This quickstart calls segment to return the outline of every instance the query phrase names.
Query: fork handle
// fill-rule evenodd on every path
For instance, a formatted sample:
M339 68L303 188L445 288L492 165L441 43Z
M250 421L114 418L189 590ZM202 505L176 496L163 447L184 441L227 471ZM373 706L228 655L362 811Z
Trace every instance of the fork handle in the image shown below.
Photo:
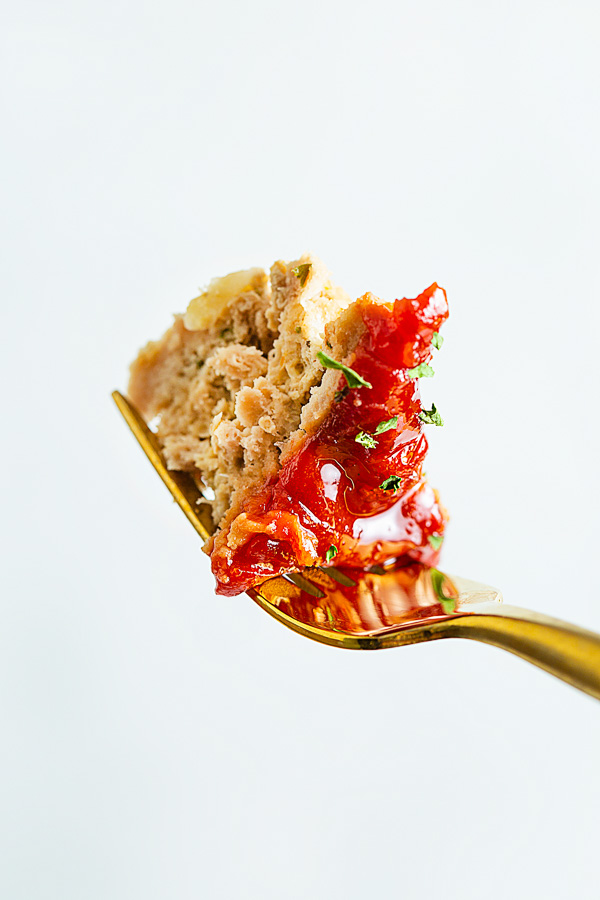
M439 625L443 626L435 637L459 637L494 645L523 658L591 696L600 699L600 635L559 620L528 610L503 605L499 608L495 605L447 620Z

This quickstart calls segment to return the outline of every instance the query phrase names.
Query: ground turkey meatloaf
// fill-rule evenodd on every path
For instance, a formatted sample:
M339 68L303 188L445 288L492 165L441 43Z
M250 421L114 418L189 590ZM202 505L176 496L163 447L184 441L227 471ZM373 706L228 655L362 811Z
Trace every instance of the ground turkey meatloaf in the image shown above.
M436 408L422 409L417 378L431 374L432 349L441 345L439 330L448 313L445 292L434 284L416 298L385 303L369 293L354 301L331 281L330 273L315 256L305 255L292 263L276 262L269 272L254 268L213 280L202 294L194 299L159 341L148 343L131 366L129 397L148 422L153 421L168 467L192 474L210 507L216 532L203 548L210 555L218 593L234 595L277 574L319 565L379 566L392 557L436 565L447 516L434 490L425 482L422 467L427 447L423 424L442 424Z

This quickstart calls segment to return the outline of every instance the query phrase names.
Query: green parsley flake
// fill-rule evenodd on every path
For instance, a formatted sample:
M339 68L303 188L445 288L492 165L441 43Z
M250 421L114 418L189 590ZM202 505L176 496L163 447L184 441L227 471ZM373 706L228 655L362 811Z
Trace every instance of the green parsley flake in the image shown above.
M428 541L434 550L438 550L441 546L443 542L443 537L437 534L433 534L428 536Z
M343 371L349 388L359 388L363 387L372 388L372 384L368 382L352 369L333 359L321 350L317 354L317 358L324 367Z
M402 479L399 475L392 475L385 480L381 484L379 488L385 491L395 491L399 489Z
M444 340L445 339L437 331L433 333L431 342L434 348L441 350Z
M399 418L398 416L394 416L388 420L382 421L378 424L375 430L374 434L380 434L397 427Z
M443 421L434 403L433 402L431 410L422 409L418 416L424 424L432 424L438 426L443 426Z
M220 337L223 338L228 337L233 334L232 328L230 326L226 326L228 327L223 328L220 333Z
M428 363L422 363L417 366L406 371L410 379L422 377L433 377L435 373L433 369Z
M431 581L436 597L440 603L445 614L448 614L454 612L456 608L456 599L445 596L443 589L446 577L443 573L433 567L430 571L431 575Z
M372 449L376 447L378 442L369 434L361 430L355 437L355 441L360 444L367 448Z
M305 286L311 267L311 263L306 263L298 266L291 270L293 275L294 275L299 279L301 287Z
M295 331L298 334L302 333L301 332L301 328L300 326L296 326Z
M336 546L332 544L326 552L325 558L327 562L330 562L337 554L338 550Z

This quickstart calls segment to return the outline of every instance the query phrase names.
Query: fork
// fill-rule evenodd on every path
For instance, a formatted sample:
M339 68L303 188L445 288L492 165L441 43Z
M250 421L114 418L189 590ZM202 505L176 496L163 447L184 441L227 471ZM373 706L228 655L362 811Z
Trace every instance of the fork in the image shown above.
M366 650L381 649L446 638L465 638L490 644L515 654L593 697L600 699L600 635L539 613L503 604L500 592L488 586L457 577L444 575L436 570L416 564L402 567L374 567L366 571L333 567L312 568L272 578L248 591L249 596L264 610L287 627L308 638L336 647ZM116 391L111 395L129 427L160 477L203 541L214 531L210 510L190 474L167 469L156 437L127 397Z

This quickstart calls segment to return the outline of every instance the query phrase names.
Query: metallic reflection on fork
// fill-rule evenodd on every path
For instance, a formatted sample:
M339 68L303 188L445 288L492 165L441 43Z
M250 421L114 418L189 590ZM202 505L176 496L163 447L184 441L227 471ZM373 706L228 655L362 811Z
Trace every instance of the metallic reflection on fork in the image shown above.
M600 636L570 624L527 610L503 605L501 594L492 588L460 578L444 576L442 599L439 585L431 578L434 571L416 564L399 568L392 566L363 571L328 566L272 578L247 592L256 603L277 620L298 633L319 642L348 649L380 649L450 637L466 638L494 645L519 656L600 700ZM190 475L167 470L156 438L128 399L115 390L113 397L121 413L155 469L199 535L205 541L214 530L209 508L199 500L203 497ZM456 598L455 611L444 613L444 599Z

